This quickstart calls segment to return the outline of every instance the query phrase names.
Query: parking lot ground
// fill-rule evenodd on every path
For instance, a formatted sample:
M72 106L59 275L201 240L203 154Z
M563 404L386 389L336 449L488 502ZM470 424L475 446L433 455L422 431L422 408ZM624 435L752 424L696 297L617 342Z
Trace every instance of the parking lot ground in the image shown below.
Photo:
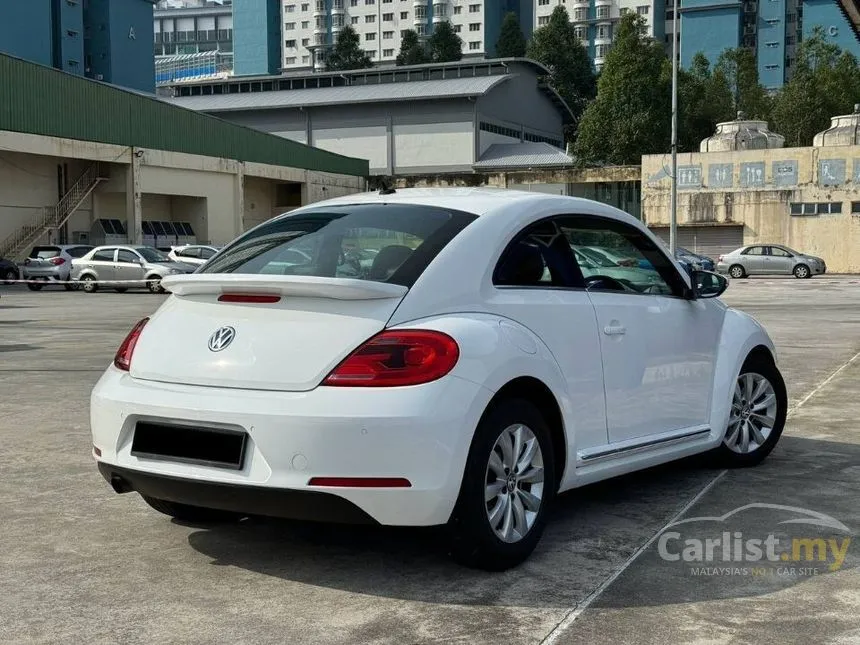
M822 534L840 546L860 528L860 357L860 288L855 279L829 276L810 280L750 280L733 282L724 300L758 317L775 337L793 408L784 438L767 462L758 468L724 473L694 459L564 494L537 553L522 567L499 575L463 570L448 560L435 531L337 527L254 519L230 526L200 527L179 524L150 510L136 495L116 495L100 477L90 459L88 393L134 321L152 312L164 298L143 293L30 292L16 287L0 288L0 592L0 642L186 643L604 643L852 643L860 641L860 546L850 542L839 570L829 571L832 561L792 564L823 569L819 575L693 575L690 562L669 562L660 557L658 536L671 521L723 515L746 504L781 505L827 515L850 529ZM727 530L751 537L818 537L820 526L779 522L811 516L757 505L724 521ZM690 521L673 528L694 539L721 535Z

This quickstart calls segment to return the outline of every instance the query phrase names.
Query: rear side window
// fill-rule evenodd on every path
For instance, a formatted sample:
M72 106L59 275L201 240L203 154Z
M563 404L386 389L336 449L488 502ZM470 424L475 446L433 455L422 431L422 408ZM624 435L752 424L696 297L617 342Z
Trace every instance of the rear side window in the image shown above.
M91 258L91 260L96 261L105 261L112 262L114 259L114 249L106 249L95 252Z
M444 247L477 216L466 213L428 206L385 204L360 204L352 205L321 207L277 218L254 229L232 243L202 269L201 273L223 273L291 275L361 279L411 286Z
M75 247L66 249L66 253L70 256L74 258L80 258L87 254L93 247L81 246L83 247Z
M52 246L39 246L33 248L29 256L31 258L36 258L47 259L59 256L62 250L58 247Z

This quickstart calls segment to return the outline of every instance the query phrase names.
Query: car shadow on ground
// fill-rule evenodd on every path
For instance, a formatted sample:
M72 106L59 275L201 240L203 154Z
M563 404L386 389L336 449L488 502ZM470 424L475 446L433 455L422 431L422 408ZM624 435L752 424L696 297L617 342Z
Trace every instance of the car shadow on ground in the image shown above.
M443 530L340 526L250 518L236 525L223 525L197 530L188 537L191 547L213 559L213 565L233 566L287 580L363 594L434 603L552 608L576 606L669 521L719 472L700 456L575 490L562 496L536 553L520 567L497 575L461 568L447 557ZM860 526L860 512L856 503L860 489L860 446L786 437L767 462L757 468L729 471L686 517L725 514L737 507L756 502L806 508L833 516L852 528ZM622 602L628 604L672 604L686 601L758 595L800 582L801 577L693 577L691 563L666 561L659 556L656 541L625 574L637 570L643 579ZM780 520L798 518L797 514L758 510L738 514L721 526L696 527L694 523L684 526L685 537L704 538L739 529L752 538L765 538L768 533L819 536L822 528L808 525L779 525ZM841 569L857 567L856 547L845 559ZM832 530L824 529L823 537L839 537ZM823 483L838 484L842 493Z

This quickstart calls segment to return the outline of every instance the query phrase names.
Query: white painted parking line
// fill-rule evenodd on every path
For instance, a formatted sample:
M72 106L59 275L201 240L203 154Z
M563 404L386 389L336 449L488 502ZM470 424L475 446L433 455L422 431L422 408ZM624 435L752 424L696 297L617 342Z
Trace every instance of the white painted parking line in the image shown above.
M668 526L677 521L695 505L705 494L712 489L719 480L727 474L728 470L722 470L714 477L670 519L643 544L617 569L581 602L571 609L549 634L541 641L539 645L554 645L563 634L601 594L653 544ZM845 369L860 358L859 351L820 382L795 405L789 409L786 421L796 414L799 409L803 406Z

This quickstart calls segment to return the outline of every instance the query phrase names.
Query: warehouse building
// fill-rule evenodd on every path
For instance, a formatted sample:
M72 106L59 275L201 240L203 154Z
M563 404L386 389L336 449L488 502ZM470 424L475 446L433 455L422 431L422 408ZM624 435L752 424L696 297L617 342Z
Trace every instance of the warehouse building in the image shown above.
M364 160L341 156L169 105L152 98L0 54L0 78L4 79L4 91L0 96L0 256L19 260L36 243L150 242L162 246L189 241L224 245L249 227L304 204L364 190L368 166Z
M525 59L503 59L382 68L345 72L238 78L173 85L165 101L283 137L344 155L368 159L371 175L406 175L452 172L472 172L478 163L499 158L497 145L545 143L551 154L563 153L565 124L572 119L571 111L557 93L542 80L549 72L541 64ZM515 148L506 148L506 156L517 156Z
M829 270L838 273L860 273L860 105L854 114L833 117L831 128L816 136L809 148L782 148L783 138L768 131L766 122L745 120L741 114L736 121L719 124L714 136L702 142L700 153L678 154L678 245L715 257L747 244L764 243L781 244L825 258ZM642 211L644 221L658 234L668 240L671 167L668 155L649 155L642 158Z

